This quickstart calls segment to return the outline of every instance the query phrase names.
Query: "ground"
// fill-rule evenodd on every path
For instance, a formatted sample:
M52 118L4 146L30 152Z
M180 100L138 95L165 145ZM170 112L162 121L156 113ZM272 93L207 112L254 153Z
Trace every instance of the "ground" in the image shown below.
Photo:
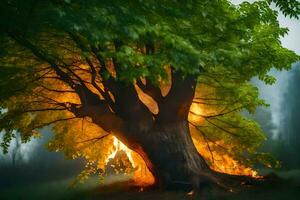
M75 188L69 188L69 184L72 179L67 179L54 181L30 183L17 185L13 187L5 187L0 188L0 200L36 200L41 199L45 200L49 199L54 200L91 200L95 199L108 200L153 200L157 199L162 200L177 200L202 199L202 197L196 196L192 197L187 195L187 193L183 191L162 191L147 189L143 189L143 191L138 187L134 187L126 177L112 176L106 179L105 183L99 186L98 184L97 178L92 178L84 184L80 185ZM297 171L281 172L277 173L285 179L279 182L275 182L260 187L254 188L250 187L246 188L240 193L226 193L210 189L206 191L206 199L209 200L260 200L296 200L300 199L300 171L296 170Z

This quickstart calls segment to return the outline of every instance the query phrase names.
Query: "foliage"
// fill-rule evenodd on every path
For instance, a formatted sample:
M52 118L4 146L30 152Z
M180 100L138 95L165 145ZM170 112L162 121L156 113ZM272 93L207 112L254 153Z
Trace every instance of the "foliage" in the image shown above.
M286 1L282 0L268 0L269 3L273 2L275 3L277 7L279 7L282 12L283 12L285 16L289 16L293 17L297 19L299 19L300 7L300 2L297 0Z

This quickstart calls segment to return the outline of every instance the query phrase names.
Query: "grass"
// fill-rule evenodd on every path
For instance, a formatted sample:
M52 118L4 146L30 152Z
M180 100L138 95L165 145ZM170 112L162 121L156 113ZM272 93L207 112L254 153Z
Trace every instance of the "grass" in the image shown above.
M185 191L170 191L148 190L141 191L141 188L134 186L128 181L127 177L113 176L106 179L104 184L99 185L99 183L96 177L91 178L84 184L82 184L74 188L69 188L69 184L72 179L68 179L36 183L30 184L30 183L18 185L8 188L0 189L0 199L3 200L79 200L137 200L174 200L203 199L205 198L197 196L189 197ZM300 199L300 171L293 171L285 173L283 172L279 173L282 177L289 178L282 181L254 188L250 187L238 193L231 193L214 190L212 189L205 192L206 200L296 200Z

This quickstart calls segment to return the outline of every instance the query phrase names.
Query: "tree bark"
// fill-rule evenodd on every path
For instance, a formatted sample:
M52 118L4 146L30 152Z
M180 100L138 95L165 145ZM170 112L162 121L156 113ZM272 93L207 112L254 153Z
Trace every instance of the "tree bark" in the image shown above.
M155 177L158 185L165 187L172 187L178 185L192 185L196 188L200 182L200 173L209 173L209 168L205 161L198 152L193 144L189 129L188 123L185 119L184 121L162 124L158 124L153 127L139 143L147 156L152 167L151 170Z

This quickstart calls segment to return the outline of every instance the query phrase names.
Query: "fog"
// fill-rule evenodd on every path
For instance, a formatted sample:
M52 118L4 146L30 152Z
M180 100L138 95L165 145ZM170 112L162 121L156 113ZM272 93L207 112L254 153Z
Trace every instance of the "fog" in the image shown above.
M47 151L46 145L49 140L52 136L50 131L44 128L43 133L43 137L38 139L33 139L27 143L20 143L20 147L16 154L15 162L13 162L13 158L14 150L16 150L16 140L19 139L18 134L16 139L12 139L8 154L3 155L1 151L0 157L1 161L0 162L0 188L8 188L12 186L21 185L28 182L32 183L35 182L44 182L52 180L58 180L73 177L77 174L84 168L84 164L83 160L70 160L66 159L62 153L53 152Z

